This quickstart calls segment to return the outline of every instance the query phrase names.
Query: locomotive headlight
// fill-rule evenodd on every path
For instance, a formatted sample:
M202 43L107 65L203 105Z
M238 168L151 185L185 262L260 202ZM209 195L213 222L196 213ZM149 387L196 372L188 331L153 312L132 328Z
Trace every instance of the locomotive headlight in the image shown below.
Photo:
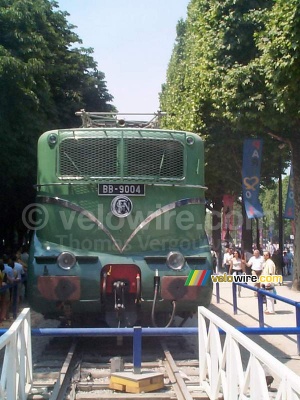
M54 145L57 143L57 139L58 139L57 135L52 133L52 135L51 133L48 137L48 143L50 147L56 146Z
M183 255L179 252L171 252L167 255L167 259L166 262L169 268L173 269L174 270L179 270L183 268L185 261L185 259Z
M57 260L58 266L65 270L69 270L69 269L73 268L76 262L76 258L72 253L68 252L63 252L58 256Z
M194 138L192 136L188 136L186 139L187 144L189 145L193 145L194 143Z

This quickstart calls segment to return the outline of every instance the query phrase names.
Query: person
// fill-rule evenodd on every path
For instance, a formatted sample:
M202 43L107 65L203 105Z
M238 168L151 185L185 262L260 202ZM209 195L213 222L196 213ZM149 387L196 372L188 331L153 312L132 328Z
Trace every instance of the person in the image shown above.
M279 249L276 249L273 254L271 258L275 265L276 271L276 275L282 275L283 277L283 257L281 257ZM282 283L278 283L281 285L282 285Z
M276 268L275 264L271 258L271 255L269 251L264 251L263 255L264 259L263 266L263 270L261 276L266 276L275 275L276 273ZM275 299L271 297L267 296L266 297L266 307L265 314L275 314L274 307L274 303ZM262 284L262 288L266 290L274 291L274 284L270 282L267 282Z
M251 271L252 275L257 276L257 278L259 278L262 272L263 268L263 258L260 254L259 250L257 249L255 249L253 253L253 255L246 264L249 267L251 267ZM255 283L255 287L260 288L260 284L261 283L257 282ZM257 294L255 291L254 296L257 296Z
M14 282L17 283L16 294L17 298L16 299L16 303L17 307L23 301L24 295L24 286L22 282L22 278L24 275L24 270L22 264L21 264L16 261L18 256L14 255L10 258L8 265L13 269L14 278Z
M7 276L8 283L13 284L14 282L14 275L13 270L9 264L10 259L9 258L7 255L3 255L3 257L4 269Z
M10 294L8 289L0 293L0 323L7 319L7 315L9 307L10 299ZM5 273L5 268L4 264L2 260L0 260L0 287L3 288L8 284L8 277L6 271Z
M283 275L286 276L288 275L288 266L289 260L287 256L287 251L284 251L283 254Z
M210 251L212 263L212 265L214 273L215 275L217 268L217 253L213 250L215 249L211 248Z
M22 278L23 286L22 290L24 298L28 297L27 296L27 274L28 260L29 256L27 251L25 249L22 253L22 248L18 250L16 254L16 261L20 264L22 265L23 269Z
M251 275L252 272L251 267L247 266L247 262L249 261L253 254L253 253L246 250L245 249L241 255L241 258L246 261L244 265L245 269L245 273L248 275Z
M27 268L29 258L29 254L28 253L27 248L25 245L18 250L16 255L18 259L18 263L19 261L23 266L24 268L24 264Z
M290 248L287 248L286 259L287 257L287 271L288 275L291 275L292 271L293 261L293 255L291 251L290 252Z
M239 251L235 250L234 249L233 256L230 261L229 275L230 274L235 275L239 275L243 274L245 268L244 267L245 261L242 260ZM241 286L238 285L238 296L241 297Z
M13 273L15 280L20 281L21 281L22 277L24 274L24 270L22 264L21 265L18 261L17 263L17 258L15 255L10 257L8 264L13 270Z
M270 252L271 256L272 257L274 253L275 249L273 244L269 241L267 245L267 249L266 250Z
M233 256L232 253L232 249L228 247L226 247L225 252L223 256L223 266L225 269L227 274L229 274L230 264L230 260L231 260Z

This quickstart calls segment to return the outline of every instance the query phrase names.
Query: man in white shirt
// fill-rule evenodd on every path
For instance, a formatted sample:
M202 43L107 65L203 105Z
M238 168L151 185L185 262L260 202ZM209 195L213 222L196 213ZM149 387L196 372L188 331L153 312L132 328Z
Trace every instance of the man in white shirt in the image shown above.
M259 278L262 272L263 268L263 264L264 260L260 253L258 249L254 250L253 255L246 264L249 267L251 267L252 275L254 275L258 277ZM260 288L260 283L258 282L254 285L258 288ZM254 295L257 296L257 294L258 293L254 292Z
M223 266L226 270L227 275L229 272L230 265L230 261L233 257L232 250L231 248L226 248L225 251L223 258Z
M7 255L3 255L4 271L7 275L8 283L12 284L14 281L14 275L12 267L8 264L10 260L8 256Z
M18 298L17 304L23 300L24 296L24 286L22 280L22 278L24 274L24 270L22 264L21 264L16 261L17 257L15 255L11 257L11 261L10 264L13 270L13 271L15 282L18 282L17 294L17 298Z

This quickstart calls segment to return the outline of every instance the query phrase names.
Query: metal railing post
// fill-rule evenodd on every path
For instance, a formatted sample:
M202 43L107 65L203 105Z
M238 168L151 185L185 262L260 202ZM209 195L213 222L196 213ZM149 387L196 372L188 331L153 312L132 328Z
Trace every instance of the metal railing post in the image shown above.
M140 374L141 372L141 353L142 345L141 347L142 339L142 328L140 327L134 327L133 330L133 359L134 373L136 374Z
M300 328L300 304L298 301L295 306L296 316L296 327L299 328ZM300 334L297 334L297 350L299 356L300 354Z
M259 321L259 325L261 328L264 327L264 319L263 304L263 300L264 296L258 289L257 293L258 299L258 309Z
M220 293L219 282L216 282L216 296L217 302L219 305L220 301Z
M233 282L232 285L233 302L233 307L234 315L238 314L237 313L237 292L236 288L237 286L235 282Z
M15 283L12 288L12 307L13 319L15 320L17 317L18 298L18 283Z

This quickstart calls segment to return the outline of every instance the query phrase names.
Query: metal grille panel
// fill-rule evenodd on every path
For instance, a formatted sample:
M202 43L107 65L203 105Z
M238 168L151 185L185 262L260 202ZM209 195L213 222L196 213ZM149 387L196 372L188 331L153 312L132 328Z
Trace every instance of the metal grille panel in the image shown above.
M79 137L69 136L62 138L59 148L58 174L62 179L83 178L103 178L110 177L115 178L122 177L152 179L156 180L165 179L182 179L184 176L184 146L180 141L173 139L160 139L138 135L134 137L111 137L104 135L98 136L82 135Z
M183 147L179 141L174 141L154 139L125 139L125 147L126 151L125 164L125 170L128 176L145 176L150 177L179 179L183 177Z
M119 140L116 138L93 138L68 138L62 141L60 145L60 175L74 177L72 176L87 177L112 176L116 176L117 172L117 149Z

